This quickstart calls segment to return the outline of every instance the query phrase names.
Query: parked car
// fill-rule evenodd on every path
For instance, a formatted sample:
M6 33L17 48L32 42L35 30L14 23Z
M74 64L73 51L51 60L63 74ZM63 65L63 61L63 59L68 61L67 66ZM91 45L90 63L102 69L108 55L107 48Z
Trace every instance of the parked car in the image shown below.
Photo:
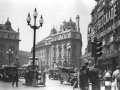
M3 68L3 77L1 79L4 81L12 81L12 73L15 71L17 71L17 67L15 66L10 66L8 65L7 67L7 65L1 68Z

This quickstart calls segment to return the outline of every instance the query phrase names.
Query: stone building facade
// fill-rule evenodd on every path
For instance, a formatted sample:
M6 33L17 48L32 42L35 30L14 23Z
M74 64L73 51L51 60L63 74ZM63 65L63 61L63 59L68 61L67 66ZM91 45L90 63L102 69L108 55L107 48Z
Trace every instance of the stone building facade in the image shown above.
M41 68L53 69L56 68L69 66L76 67L76 68L80 67L81 61L81 59L80 59L82 51L81 52L82 46L82 37L80 32L79 21L79 16L77 16L76 19L76 23L72 21L71 17L69 22L68 20L68 22L64 21L62 25L60 25L60 30L58 31L53 27L51 30L50 35L41 41L36 44L35 53L36 57L39 57L39 64Z
M88 26L88 46L87 46L85 55L82 56L82 59L86 59L91 62L90 63L94 64L94 58L91 57L91 47L90 42L95 38L93 37L97 37L103 44L103 54L102 56L98 58L98 62L99 68L101 68L103 70L107 69L111 69L114 70L117 65L120 65L120 11L117 11L118 10L118 4L120 7L120 3L119 0L95 0L97 3L94 9L92 10L91 15L91 21L89 25ZM116 14L116 10L117 12Z
M31 52L19 50L18 59L19 65L22 66L25 64L28 64L29 60L29 57L31 57Z
M10 60L10 64L14 64L14 62L15 62L18 55L19 49L19 40L20 42L19 35L19 30L18 28L18 32L14 31L11 26L11 22L9 21L9 17L6 22L4 23L6 24L0 24L0 67L3 65L7 64L8 66ZM12 54L6 53L10 50L12 51L10 53Z

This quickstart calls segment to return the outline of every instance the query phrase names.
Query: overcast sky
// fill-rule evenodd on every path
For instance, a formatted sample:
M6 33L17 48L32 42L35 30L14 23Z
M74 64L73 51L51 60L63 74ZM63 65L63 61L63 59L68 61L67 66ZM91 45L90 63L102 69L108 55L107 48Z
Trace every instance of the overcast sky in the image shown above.
M82 50L83 54L87 45L87 32L88 24L89 24L91 20L91 16L90 14L96 3L95 0L0 0L0 24L4 24L7 20L8 16L10 21L14 30L17 31L18 27L19 27L20 34L20 38L21 40L19 45L19 49L25 51L31 51L31 47L33 46L33 29L32 29L27 25L26 18L29 12L31 16L31 22L32 26L34 24L34 20L33 16L34 10L36 7L38 14L37 21L37 25L39 25L39 20L41 15L43 15L44 22L42 27L36 30L36 44L39 40L40 41L49 35L52 28L53 28L53 24L58 31L60 26L64 20L69 21L70 17L72 18L72 21L76 22L76 15L79 15L80 17L80 27L82 36L83 46Z

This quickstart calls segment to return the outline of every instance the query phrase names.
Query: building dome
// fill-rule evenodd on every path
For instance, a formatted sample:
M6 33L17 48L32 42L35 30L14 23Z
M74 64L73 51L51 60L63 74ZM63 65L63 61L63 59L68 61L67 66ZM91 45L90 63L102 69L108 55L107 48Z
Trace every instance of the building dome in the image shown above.
M8 18L5 24L5 30L11 31L12 30L11 23L9 20L9 18Z
M9 18L8 18L5 24L7 26L11 26L11 22L9 20Z
M51 30L51 34L56 34L57 32L57 30L53 27Z
M70 17L70 21L69 21L63 24L65 25L63 25L64 27L69 26L76 26L76 23L72 21Z

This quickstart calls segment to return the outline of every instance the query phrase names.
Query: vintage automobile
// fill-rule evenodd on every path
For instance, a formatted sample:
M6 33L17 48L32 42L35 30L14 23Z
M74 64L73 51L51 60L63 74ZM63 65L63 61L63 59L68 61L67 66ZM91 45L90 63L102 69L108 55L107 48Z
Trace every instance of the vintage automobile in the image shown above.
M70 85L73 86L76 81L77 83L77 73L75 73L73 77L71 77L70 81Z
M49 79L52 78L55 80L55 79L58 80L60 76L59 71L58 69L52 69L54 70L50 70L49 73Z
M16 66L12 66L11 64L11 66L7 65L2 67L3 69L3 77L1 79L4 81L12 81L12 75L14 71L17 71L17 67Z
M0 79L2 82L3 76L3 68L0 68Z
M61 68L60 72L61 70L60 81L61 85L64 81L66 81L70 83L70 79L74 76L75 72L73 67L63 67L65 68Z
M25 75L26 69L24 68L18 68L18 72L19 78L24 77L25 77Z

